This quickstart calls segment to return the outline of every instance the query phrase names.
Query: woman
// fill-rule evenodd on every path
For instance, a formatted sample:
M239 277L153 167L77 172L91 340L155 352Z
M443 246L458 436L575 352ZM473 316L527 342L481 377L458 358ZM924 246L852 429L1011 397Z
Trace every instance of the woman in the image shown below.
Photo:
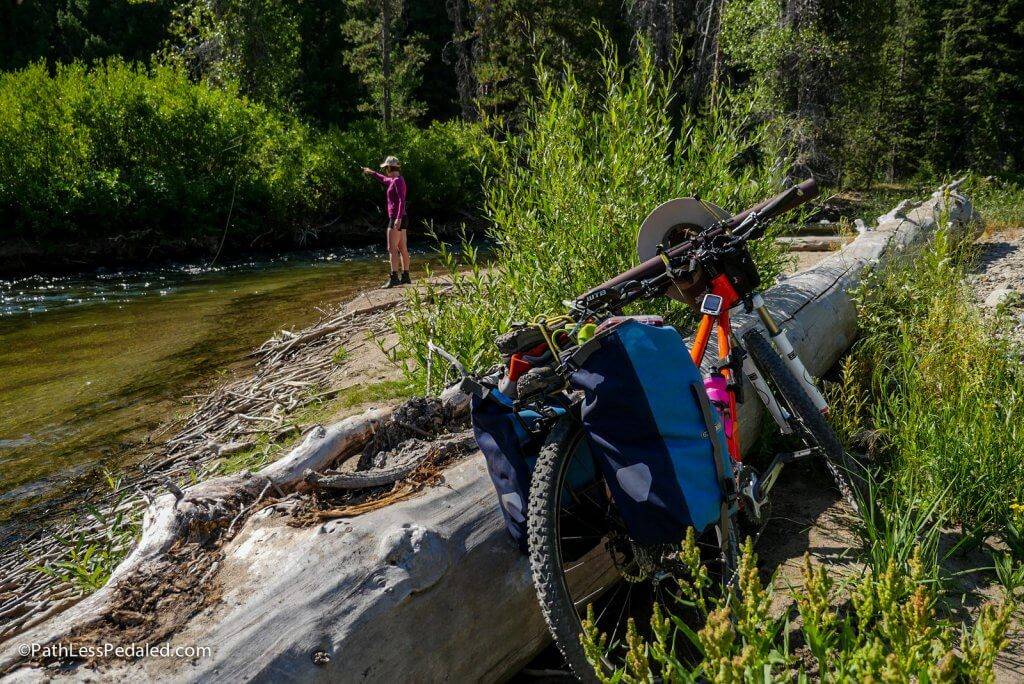
M401 164L395 156L388 156L380 166L384 170L383 174L366 167L361 168L365 175L374 177L386 187L386 199L388 219L387 238L391 269L389 280L381 289L392 288L399 285L411 283L409 272L410 259L407 246L406 223L406 204L407 188L405 180L401 175ZM401 267L401 277L397 274Z

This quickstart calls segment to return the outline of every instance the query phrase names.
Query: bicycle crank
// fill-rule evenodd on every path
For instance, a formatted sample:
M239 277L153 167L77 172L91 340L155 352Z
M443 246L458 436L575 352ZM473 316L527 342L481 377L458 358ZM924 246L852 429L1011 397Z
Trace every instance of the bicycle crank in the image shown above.
M816 455L819 450L810 448L791 452L778 453L760 477L754 470L745 468L741 476L741 494L749 507L751 519L758 523L762 523L762 508L767 504L770 493L784 467L789 464Z

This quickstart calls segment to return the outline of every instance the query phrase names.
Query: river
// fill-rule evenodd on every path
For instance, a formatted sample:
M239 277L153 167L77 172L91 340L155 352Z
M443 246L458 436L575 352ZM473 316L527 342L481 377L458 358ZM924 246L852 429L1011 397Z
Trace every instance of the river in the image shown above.
M39 510L54 501L79 498L69 491L105 468L113 472L139 458L144 443L155 429L187 411L186 395L216 382L221 375L245 370L247 354L279 329L307 325L318 319L317 307L327 308L381 282L387 274L382 256L363 249L330 253L295 255L215 266L175 265L147 271L103 271L73 276L37 276L0 282L0 524L30 506ZM421 273L427 257L414 256L414 272Z

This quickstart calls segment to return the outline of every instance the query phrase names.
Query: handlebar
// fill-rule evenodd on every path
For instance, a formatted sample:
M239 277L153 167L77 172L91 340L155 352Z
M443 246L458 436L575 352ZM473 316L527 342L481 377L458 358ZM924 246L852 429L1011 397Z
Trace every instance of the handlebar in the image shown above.
M801 205L817 197L819 192L815 179L808 179L771 198L727 219L704 233L703 238L713 237L733 230L742 224L747 218L756 213L757 222L768 221ZM600 290L615 287L629 280L646 281L666 270L661 256L656 256L622 273L581 295L578 300ZM696 246L691 239L667 250L666 255L670 258L676 258L692 250ZM749 237L761 237L755 233ZM665 289L670 285L666 280ZM763 234L763 227L759 233Z

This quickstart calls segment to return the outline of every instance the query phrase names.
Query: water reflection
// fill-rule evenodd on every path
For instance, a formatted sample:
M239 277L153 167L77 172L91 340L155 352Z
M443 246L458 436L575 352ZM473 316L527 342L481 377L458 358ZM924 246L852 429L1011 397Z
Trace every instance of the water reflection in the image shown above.
M296 255L206 267L199 265L176 265L150 271L102 271L87 275L47 277L35 276L0 283L0 522L30 503L50 500L77 487L72 476L108 468L114 471L138 458L140 444L165 420L186 410L180 399L197 387L214 383L221 375L246 369L248 353L278 329L308 325L318 317L317 307L327 308L377 284L387 275L383 255L364 250ZM415 255L413 269L421 273L427 256Z
M98 270L92 273L71 275L35 275L9 280L0 280L0 317L43 312L95 303L112 304L125 303L135 298L153 294L165 296L205 278L216 280L218 275L255 271L295 264L307 265L341 263L372 258L373 250L367 248L283 255L269 259L251 259L212 266L203 264L171 264L154 270Z

